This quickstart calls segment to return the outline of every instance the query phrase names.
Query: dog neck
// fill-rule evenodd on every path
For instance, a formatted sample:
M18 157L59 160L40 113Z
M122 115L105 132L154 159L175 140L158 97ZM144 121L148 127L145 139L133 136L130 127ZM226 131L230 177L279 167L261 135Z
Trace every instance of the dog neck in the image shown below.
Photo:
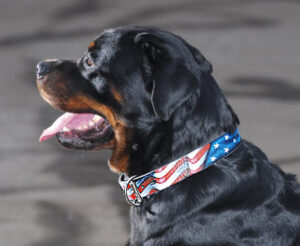
M171 161L176 159L210 142L226 132L233 133L237 126L238 120L212 76L207 76L205 83L202 83L201 88L197 91L175 111L169 121L165 122L161 122L153 127L147 133L139 135L134 139L140 139L138 151L133 151L131 155L131 164L129 168L128 176L141 175L156 169Z

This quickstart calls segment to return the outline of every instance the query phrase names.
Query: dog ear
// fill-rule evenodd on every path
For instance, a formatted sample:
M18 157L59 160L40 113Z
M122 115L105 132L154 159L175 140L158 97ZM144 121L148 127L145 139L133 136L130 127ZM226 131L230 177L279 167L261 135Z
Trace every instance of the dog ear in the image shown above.
M135 40L137 44L141 45L143 52L143 62L147 61L151 72L151 79L153 83L152 88L151 101L155 113L162 121L167 121L175 110L185 101L190 97L193 92L200 88L200 79L201 75L196 71L199 71L198 66L190 54L188 56L182 49L178 48L178 43L172 43L165 37L161 34L145 33L141 33L136 36ZM179 44L182 46L185 44L181 43Z

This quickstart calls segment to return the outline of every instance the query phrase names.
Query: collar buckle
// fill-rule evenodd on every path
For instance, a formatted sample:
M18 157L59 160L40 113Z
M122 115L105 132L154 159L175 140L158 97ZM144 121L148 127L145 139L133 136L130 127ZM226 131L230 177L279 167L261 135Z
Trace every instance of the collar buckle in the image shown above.
M135 206L137 207L141 205L143 201L143 199L134 181L137 176L135 175L129 178L126 173L121 173L119 177L118 181L124 192L125 198L129 205ZM136 199L133 200L129 198L128 193L129 189L128 188L130 184L132 190L135 195Z

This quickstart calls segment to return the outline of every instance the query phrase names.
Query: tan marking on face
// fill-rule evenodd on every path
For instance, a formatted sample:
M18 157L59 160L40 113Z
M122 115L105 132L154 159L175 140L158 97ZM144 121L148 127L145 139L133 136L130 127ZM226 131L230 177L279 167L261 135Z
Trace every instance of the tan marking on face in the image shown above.
M46 76L42 79L37 79L37 85L39 92L41 96L44 100L55 108L59 109L58 105L57 107L58 101L59 100L55 100L55 99L52 95L51 96L47 90L47 86L46 88L44 81L48 79L48 76Z
M58 76L54 74L50 74L52 75L47 75L43 78L41 79L37 79L37 86L41 96L47 102L55 108L59 110L64 110L65 106L67 102L65 98L67 97L62 97L62 95L66 95L68 90L67 91L66 85L62 82L62 79Z
M112 85L111 88L111 92L114 97L115 98L118 103L119 101L119 103L123 101L123 97L122 96L119 92L115 87L115 86Z
M131 129L126 126L125 122L119 119L115 114L110 108L82 95L78 95L72 99L68 105L74 110L74 105L78 109L82 108L91 109L104 115L113 127L115 135L115 146L114 151L109 161L109 165L112 171L117 173L124 172L128 172L129 159L128 150L132 132Z
M41 80L37 79L37 87L39 91L42 98L51 105L53 105L54 102L53 101L52 97L50 96L49 95L44 89L43 83L39 81Z
M116 144L116 148L111 157L109 161L109 166L112 171L117 173L124 172L126 173L128 171L129 161L129 157L128 150L130 143L131 139L132 131L131 129L122 124L119 124L119 125L115 131Z
M93 41L89 44L88 48L89 50L93 48L95 46L95 42Z
M112 138L109 142L101 144L94 149L93 150L109 149L114 149L116 145L116 141L114 137L113 140Z
M55 105L55 101L51 100L53 99L45 92L46 91L40 90L40 94L43 99L48 103L53 106Z

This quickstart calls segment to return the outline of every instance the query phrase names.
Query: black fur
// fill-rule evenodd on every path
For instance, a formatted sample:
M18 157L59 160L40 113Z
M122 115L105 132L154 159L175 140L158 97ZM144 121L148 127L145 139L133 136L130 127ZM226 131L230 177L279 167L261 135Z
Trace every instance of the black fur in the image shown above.
M110 105L119 116L126 121L127 126L134 130L127 152L130 157L128 175L139 175L159 167L213 140L226 131L233 132L240 123L211 74L212 66L197 49L191 46L178 36L155 28L141 27L125 27L105 33L97 40L97 45L93 49L96 62L100 64L101 73L89 72L82 66L83 60L78 63L79 69L89 85L98 81L98 87L89 93L103 104ZM199 246L269 245L276 246L300 246L300 187L293 175L284 174L276 165L271 164L261 150L244 139L241 146L233 153L202 172L152 196L139 207L130 207L130 246ZM123 97L122 103L113 102L105 85L112 82ZM103 56L103 52L110 55Z

